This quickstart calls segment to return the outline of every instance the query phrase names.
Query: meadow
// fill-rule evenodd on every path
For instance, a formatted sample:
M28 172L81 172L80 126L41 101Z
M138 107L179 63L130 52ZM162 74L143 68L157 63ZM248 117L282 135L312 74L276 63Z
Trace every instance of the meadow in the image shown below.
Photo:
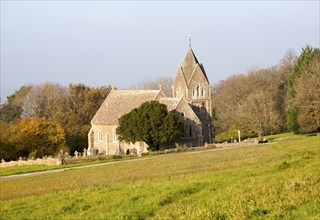
M97 167L69 170L58 173L12 180L1 180L0 185L1 192L0 197L1 205L0 219L320 219L320 134L312 136L302 135L283 134L269 137L272 142L255 146L222 151L195 152L183 154L171 154L158 156L147 160L135 160L127 163L109 164Z

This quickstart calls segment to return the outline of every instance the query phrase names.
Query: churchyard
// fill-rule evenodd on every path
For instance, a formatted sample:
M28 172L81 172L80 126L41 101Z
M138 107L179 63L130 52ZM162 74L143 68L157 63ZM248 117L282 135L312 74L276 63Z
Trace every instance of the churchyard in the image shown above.
M269 143L249 147L226 150L175 154L165 154L145 160L137 160L88 168L67 170L59 173L30 177L13 180L1 180L0 185L1 192L0 197L1 204L0 219L153 219L265 219L320 219L320 179L319 175L320 155L320 134L312 135L301 135L285 134L269 136Z

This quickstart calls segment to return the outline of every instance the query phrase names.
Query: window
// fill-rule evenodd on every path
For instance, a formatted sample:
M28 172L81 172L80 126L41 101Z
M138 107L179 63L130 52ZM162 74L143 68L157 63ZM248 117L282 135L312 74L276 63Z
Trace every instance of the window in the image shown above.
M101 141L102 141L102 132L101 127L98 131L98 140Z
M201 95L200 94L200 85L198 83L197 88L197 96Z
M192 137L192 126L189 126L189 137Z
M116 143L118 142L117 134L116 133L116 128L114 128L113 131L113 142Z
M201 88L201 96L204 96L204 90L205 89Z

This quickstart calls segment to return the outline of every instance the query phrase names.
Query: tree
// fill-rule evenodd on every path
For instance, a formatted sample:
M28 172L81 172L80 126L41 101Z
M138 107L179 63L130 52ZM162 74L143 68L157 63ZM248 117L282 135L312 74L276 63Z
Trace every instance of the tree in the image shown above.
M288 126L289 130L293 131L298 134L299 130L299 124L297 120L299 116L299 111L295 103L294 104L295 97L297 93L296 88L296 82L297 80L305 70L309 67L310 63L316 55L320 53L320 49L318 48L312 48L312 47L308 45L304 48L302 48L302 52L296 61L292 71L289 76L288 79L288 92L287 97L288 101L287 108L288 122Z
M44 119L52 121L61 125L66 133L66 143L72 154L75 150L80 151L87 147L87 135L90 129L90 121L110 91L112 87L101 87L97 88L89 87L83 84L70 84L67 88L56 83L46 82L32 87L23 102L23 113L25 117L32 117Z
M66 99L66 110L61 118L60 123L66 131L66 142L70 149L71 154L75 151L81 151L85 148L87 148L88 141L87 136L90 129L90 122L94 115L97 111L111 90L111 86L105 87L99 87L97 88L89 87L83 84L70 84L67 90L68 91L68 95Z
M9 159L16 159L20 156L27 157L31 152L36 150L39 154L39 156L52 155L56 154L61 148L65 148L65 133L63 128L59 124L42 119L34 118L23 118L10 123L11 124L2 124L1 127L7 129L0 132L0 138L2 143L0 154L0 158Z
M17 91L13 94L7 97L7 102L0 107L0 120L6 121L8 122L13 121L20 118L23 112L23 106L24 100L28 94L32 87L31 85L27 85L23 86Z
M296 121L298 124L298 133L307 133L320 131L320 53L317 53L309 63L300 73L296 78L294 86L295 90L295 95L293 99L293 104L297 111L297 115Z
M172 96L172 92L173 78L171 77L162 77L156 80L146 80L140 81L134 84L129 87L131 89L140 89L157 90L161 88L161 89L166 95L166 96L170 97Z
M148 145L150 150L159 150L161 145L168 142L179 138L183 136L184 132L184 127L175 113L168 113L166 105L162 104L161 105L158 101L144 102L140 107L134 109L130 112L122 116L119 120L119 125L117 128L117 134L119 134L119 140L134 143L138 141L143 141Z

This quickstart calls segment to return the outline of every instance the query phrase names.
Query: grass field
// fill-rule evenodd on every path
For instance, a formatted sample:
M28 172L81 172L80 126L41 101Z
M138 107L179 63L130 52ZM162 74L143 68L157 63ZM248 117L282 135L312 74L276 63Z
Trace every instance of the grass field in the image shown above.
M111 159L99 160L91 160L91 158L88 158L88 162L84 162L87 160L82 160L83 162L72 163L68 164L51 166L45 165L34 165L14 166L1 168L0 172L0 176L5 176L19 174L30 173L35 172L52 170L59 169L70 168L83 166L97 164L112 162L122 160L130 160L139 158L137 157L133 157L127 156L129 157L125 157L116 159L109 158Z
M287 134L270 137L273 143L251 147L222 151L187 154L171 154L140 161L133 161L129 163L109 164L102 166L66 171L59 173L13 180L1 180L0 185L1 193L0 197L1 205L0 219L152 219L175 219L179 218L190 219L320 219L320 135L312 136Z

